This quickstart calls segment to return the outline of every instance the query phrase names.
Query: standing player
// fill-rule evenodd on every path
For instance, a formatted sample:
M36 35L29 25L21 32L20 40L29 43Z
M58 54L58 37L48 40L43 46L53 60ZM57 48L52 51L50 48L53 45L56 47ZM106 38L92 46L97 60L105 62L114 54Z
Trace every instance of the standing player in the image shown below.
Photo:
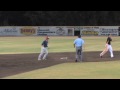
M74 46L76 49L76 60L75 61L77 62L79 58L82 62L82 49L84 42L84 41L81 37L81 35L79 35L77 39L74 40Z
M42 45L41 50L41 52L38 57L38 60L43 60L41 59L46 60L46 58L48 54L48 43L49 37L47 36L44 41L43 41L41 45ZM43 58L42 59L42 57L43 57Z

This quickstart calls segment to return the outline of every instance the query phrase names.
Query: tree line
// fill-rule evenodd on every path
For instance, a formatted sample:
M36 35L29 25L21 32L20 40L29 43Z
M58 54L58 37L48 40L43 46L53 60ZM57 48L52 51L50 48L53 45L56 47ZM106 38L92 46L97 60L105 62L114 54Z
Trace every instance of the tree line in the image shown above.
M119 26L120 20L120 11L0 11L0 26Z

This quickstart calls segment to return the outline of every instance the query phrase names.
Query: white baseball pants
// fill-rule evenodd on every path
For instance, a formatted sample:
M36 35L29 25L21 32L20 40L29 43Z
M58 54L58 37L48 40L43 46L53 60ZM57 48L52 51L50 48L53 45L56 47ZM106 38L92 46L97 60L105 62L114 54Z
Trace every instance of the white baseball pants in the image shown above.
M113 52L112 46L110 45L108 45L108 47L104 49L104 51L99 55L102 56L109 50L111 58L114 57Z
M38 60L42 60L41 59L45 60L48 54L48 50L47 47L42 47L41 50L41 52L38 57ZM42 57L43 57L43 58L42 59Z
M110 45L108 45L108 49L110 53L111 58L114 57L113 52L112 46Z

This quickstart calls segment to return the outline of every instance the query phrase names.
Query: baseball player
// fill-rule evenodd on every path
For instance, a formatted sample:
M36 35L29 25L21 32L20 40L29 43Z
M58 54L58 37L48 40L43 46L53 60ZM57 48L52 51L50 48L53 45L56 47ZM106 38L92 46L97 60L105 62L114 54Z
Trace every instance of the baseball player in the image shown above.
M111 39L111 34L109 34L107 39L108 43L108 46L111 58L113 58L114 57L113 52L113 50L111 45L112 37Z
M113 58L114 57L113 52L113 50L111 44L112 39L110 34L109 34L106 42L108 43L107 48L108 49L105 53L108 51L109 50L111 58ZM102 57L104 54L104 53L101 53L100 55L101 59Z
M46 58L48 54L48 42L49 38L48 35L42 43L41 46L41 52L38 57L38 61L44 59L42 60L46 60ZM42 57L43 57L43 58L42 59Z
M76 58L75 62L76 62L80 59L81 62L82 60L82 49L84 42L84 41L81 37L81 35L79 35L77 39L74 40L74 48L76 48Z

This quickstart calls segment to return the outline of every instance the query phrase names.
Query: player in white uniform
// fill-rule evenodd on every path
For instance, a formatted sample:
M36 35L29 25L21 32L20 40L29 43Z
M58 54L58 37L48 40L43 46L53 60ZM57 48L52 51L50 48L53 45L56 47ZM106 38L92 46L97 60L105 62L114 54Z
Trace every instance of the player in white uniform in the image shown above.
M111 58L113 58L114 57L113 52L113 50L111 44L112 38L111 40L111 35L109 34L107 39L104 51L100 54L101 59L103 55L109 50Z
M113 52L112 46L111 43L112 39L110 34L109 34L107 39L108 43L108 46L111 58L113 58L114 57Z

